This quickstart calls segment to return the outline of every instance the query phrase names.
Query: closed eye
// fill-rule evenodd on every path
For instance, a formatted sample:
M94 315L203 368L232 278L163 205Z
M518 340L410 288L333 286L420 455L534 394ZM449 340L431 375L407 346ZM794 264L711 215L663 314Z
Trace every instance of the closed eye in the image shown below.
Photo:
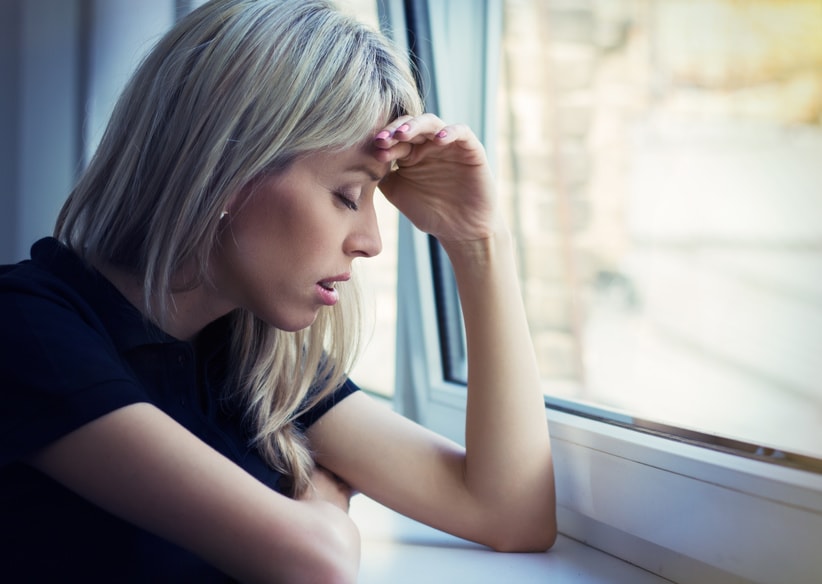
M348 195L342 192L334 192L335 196L342 202L344 206L353 211L358 211L359 208L357 202Z

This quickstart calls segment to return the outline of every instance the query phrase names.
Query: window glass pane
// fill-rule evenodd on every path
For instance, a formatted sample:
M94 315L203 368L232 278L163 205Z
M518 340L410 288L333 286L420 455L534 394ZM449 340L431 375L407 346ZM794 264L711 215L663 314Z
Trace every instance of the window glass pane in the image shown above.
M364 350L350 377L362 388L388 396L393 395L395 383L395 353L397 304L398 212L383 196L378 194L375 198L375 202L383 247L382 252L377 256L355 262L357 272L360 279L365 302L366 334Z
M363 353L350 377L363 388L388 396L393 394L395 382L395 364L397 269L398 211L379 194L375 198L375 202L383 247L382 251L378 256L355 262L365 301L366 321L366 345ZM338 0L338 6L374 28L378 28L377 0Z
M524 297L548 395L600 406L628 415L822 458L822 175L822 4L816 0L504 0L502 61L494 152L502 197L516 235Z

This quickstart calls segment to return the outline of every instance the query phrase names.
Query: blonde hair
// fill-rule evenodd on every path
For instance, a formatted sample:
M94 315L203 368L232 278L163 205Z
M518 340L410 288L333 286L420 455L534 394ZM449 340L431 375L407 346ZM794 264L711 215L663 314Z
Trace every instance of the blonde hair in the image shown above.
M135 73L118 102L99 147L61 211L54 235L91 264L110 264L143 278L144 312L160 324L168 313L173 277L183 265L199 266L199 283L206 278L209 255L217 239L218 219L231 196L263 174L282 171L302 153L348 147L361 143L378 124L403 114L418 115L423 107L406 62L381 35L340 12L325 0L213 0L186 16L162 38ZM359 325L358 297L346 290L336 308L323 310L311 326L294 334L275 329L246 310L237 310L232 316L231 367L249 418L256 429L255 443L268 463L291 479L288 491L296 496L309 485L313 462L295 418L340 385L357 352Z

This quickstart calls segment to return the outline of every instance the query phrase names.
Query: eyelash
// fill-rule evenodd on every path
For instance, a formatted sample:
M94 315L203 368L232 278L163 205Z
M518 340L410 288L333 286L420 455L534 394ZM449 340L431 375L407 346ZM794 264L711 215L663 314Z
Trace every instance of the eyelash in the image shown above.
M358 204L347 195L341 192L334 193L343 204L349 209L353 211L358 211Z

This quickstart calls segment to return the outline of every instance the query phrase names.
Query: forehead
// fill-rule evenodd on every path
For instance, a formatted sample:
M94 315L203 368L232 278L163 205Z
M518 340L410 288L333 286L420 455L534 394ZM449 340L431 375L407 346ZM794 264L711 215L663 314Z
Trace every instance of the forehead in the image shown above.
M359 173L365 175L368 180L379 181L387 174L391 166L390 162L380 162L375 156L377 150L370 138L369 139L353 146L312 152L301 158L301 162L307 166L313 167L314 171L323 176L339 175L345 173Z

